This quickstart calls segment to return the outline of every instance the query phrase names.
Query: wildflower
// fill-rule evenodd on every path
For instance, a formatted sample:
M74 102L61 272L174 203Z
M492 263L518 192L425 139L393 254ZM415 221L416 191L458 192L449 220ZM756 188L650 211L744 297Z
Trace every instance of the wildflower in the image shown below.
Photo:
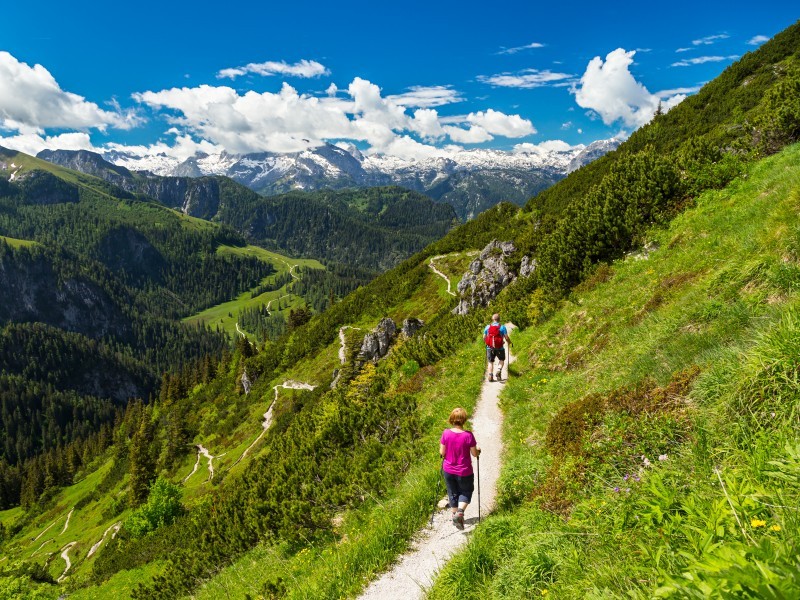
M640 481L640 477L637 475L633 475L633 477L634 481L638 482Z
M628 480L630 476L627 474L625 475L624 475L623 479L624 481L628 481Z
M663 455L659 455L658 460L662 462L668 460L668 455L666 454L661 454Z
M774 526L773 524L770 528L771 531L777 532L781 531L781 526L776 524Z
M629 493L631 490L631 488L626 488L625 491Z
M648 458L644 455L642 455L641 458L645 467L650 467L651 465L651 464Z
M621 490L620 489L619 487L615 487L613 491L616 493L617 493Z
M755 518L754 517L751 521L751 527L756 528L762 527L766 525L766 521Z
M541 595L543 596L547 596L549 594L549 590L548 589L544 589L541 591Z

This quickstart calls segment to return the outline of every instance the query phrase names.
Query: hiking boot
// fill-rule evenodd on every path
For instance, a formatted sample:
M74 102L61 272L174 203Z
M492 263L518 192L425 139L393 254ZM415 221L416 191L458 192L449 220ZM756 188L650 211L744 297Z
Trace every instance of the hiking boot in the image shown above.
M464 530L464 512L460 510L453 516L452 520L456 528L460 530Z
M488 381L491 382L495 381L494 380L494 377L492 373L489 373L488 377Z
M502 371L497 371L496 375L495 376L496 381L500 382L501 380L502 382Z

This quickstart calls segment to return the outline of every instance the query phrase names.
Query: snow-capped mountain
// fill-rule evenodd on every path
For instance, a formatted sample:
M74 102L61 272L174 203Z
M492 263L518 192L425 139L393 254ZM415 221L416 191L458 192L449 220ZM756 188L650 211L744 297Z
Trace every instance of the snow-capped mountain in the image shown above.
M529 151L511 152L484 149L443 151L440 156L417 160L385 155L364 155L352 144L335 145L327 144L299 152L282 154L267 152L239 155L224 152L214 155L198 154L183 161L161 154L142 156L107 151L103 156L107 161L134 171L148 171L157 175L192 177L208 175L224 175L263 194L271 195L294 190L309 190L387 185L399 185L428 195L436 200L451 204L461 219L468 219L503 200L523 204L532 196L556 182L572 171L617 147L621 141L613 139L595 142L590 145L548 150L532 146Z

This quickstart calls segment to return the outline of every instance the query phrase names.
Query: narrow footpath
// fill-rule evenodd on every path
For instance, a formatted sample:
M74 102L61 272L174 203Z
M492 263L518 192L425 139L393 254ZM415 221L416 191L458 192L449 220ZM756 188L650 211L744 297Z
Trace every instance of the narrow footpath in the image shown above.
M455 297L458 295L451 290L451 282L449 278L434 265L434 260L444 258L444 255L436 255L438 256L431 257L428 265L431 270L436 274L441 277L446 281L447 285L447 293Z
M460 547L466 543L478 520L478 482L476 469L476 488L473 500L465 513L465 528L462 532L453 526L450 509L437 509L432 527L428 526L418 532L408 552L401 557L391 569L372 582L361 596L359 600L377 600L396 599L411 600L422 599L430 588L440 570ZM480 506L483 518L495 507L496 486L500 471L502 447L501 437L503 416L499 406L499 396L504 383L484 381L476 408L471 420L471 428L482 451L480 461ZM503 370L503 381L508 377L508 363L514 360L508 348L508 359ZM447 496L442 482L442 497ZM514 325L506 324L510 332ZM474 468L479 464L473 461Z
M74 541L69 543L63 547L60 556L66 562L66 566L61 576L57 580L58 583L61 583L66 577L68 572L71 567L71 561L68 554L70 549L78 543Z

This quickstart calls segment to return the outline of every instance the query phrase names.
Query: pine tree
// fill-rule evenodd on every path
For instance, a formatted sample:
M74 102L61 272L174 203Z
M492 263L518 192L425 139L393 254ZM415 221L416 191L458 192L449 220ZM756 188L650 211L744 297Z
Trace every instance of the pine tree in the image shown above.
M130 442L129 454L130 466L130 496L129 501L131 506L135 507L147 500L150 485L155 477L155 468L152 445L154 440L153 427L146 411L142 416L139 427Z

